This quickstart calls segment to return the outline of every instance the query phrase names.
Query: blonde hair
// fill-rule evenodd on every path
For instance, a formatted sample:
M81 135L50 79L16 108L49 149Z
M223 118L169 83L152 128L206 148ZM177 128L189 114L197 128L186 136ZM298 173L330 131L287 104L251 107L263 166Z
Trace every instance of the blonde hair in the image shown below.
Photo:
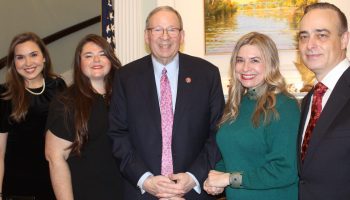
M232 122L237 118L242 97L247 92L247 88L244 88L237 78L235 71L235 66L238 53L241 47L248 45L253 45L259 48L262 55L265 66L264 83L256 89L258 96L255 110L252 116L252 122L255 127L259 127L261 116L263 117L263 123L265 124L270 123L271 117L278 118L278 113L275 108L276 102L276 94L283 92L288 96L292 97L292 95L287 92L284 79L279 70L279 62L278 51L275 44L272 39L265 35L257 32L251 32L241 37L236 44L231 57L231 82L229 88L229 95L222 118L219 123L219 126L226 122Z

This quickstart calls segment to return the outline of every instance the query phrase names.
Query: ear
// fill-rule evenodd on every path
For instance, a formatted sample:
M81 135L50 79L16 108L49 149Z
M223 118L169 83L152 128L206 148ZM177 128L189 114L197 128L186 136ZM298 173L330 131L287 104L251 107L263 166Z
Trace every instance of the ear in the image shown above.
M348 32L344 32L341 37L341 49L346 49L349 43L349 32L347 31Z
M149 45L150 42L149 39L150 41L149 36L150 38L149 32L150 31L146 30L144 32L144 39L146 44Z
M183 44L184 42L185 32L186 31L182 30L180 32L180 43Z

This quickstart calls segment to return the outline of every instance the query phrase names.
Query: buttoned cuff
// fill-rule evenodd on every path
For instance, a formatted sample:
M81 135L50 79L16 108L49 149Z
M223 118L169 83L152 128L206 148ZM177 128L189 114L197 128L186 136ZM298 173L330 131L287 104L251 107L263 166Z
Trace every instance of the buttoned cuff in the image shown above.
M196 185L193 189L199 194L201 194L201 188L199 183L195 176L191 173L190 172L186 172L187 174L191 176L194 181L195 181Z
M229 179L229 183L232 188L240 188L242 184L242 173L240 172L232 172L234 173L230 173Z
M141 194L144 194L146 192L143 188L144 181L150 176L154 176L153 175L151 172L147 172L143 174L139 180L137 184L137 185L140 189L141 190Z

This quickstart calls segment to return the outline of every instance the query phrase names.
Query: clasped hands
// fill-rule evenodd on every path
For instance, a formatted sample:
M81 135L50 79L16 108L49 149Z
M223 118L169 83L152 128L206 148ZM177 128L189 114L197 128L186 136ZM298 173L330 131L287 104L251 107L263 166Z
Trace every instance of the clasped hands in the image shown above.
M225 187L229 185L229 178L230 174L228 173L218 171L214 170L211 170L208 175L208 177L205 181L203 185L204 188L203 189L209 194L213 195L217 195L223 192L225 188Z
M189 174L185 173L180 173L176 174L172 174L168 176L159 175L157 176L150 176L144 181L143 188L145 191L155 196L161 200L185 200L183 197L184 195L196 186L195 182Z

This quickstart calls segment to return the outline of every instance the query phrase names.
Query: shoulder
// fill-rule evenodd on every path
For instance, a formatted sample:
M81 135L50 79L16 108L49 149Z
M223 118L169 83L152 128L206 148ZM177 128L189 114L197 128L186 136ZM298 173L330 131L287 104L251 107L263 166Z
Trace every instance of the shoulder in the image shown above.
M180 66L182 64L190 64L192 67L201 69L202 70L214 71L218 71L218 68L214 65L208 61L202 58L193 56L186 54L182 53L179 53Z
M152 62L151 55L147 55L143 57L133 61L125 65L118 70L120 72L122 72L127 71L125 72L132 71L138 71L142 70L148 66L152 66Z
M288 105L293 106L297 106L298 108L298 104L299 105L297 100L293 96L289 96L285 94L281 93L277 94L276 95L276 106L278 107L282 107Z
M48 89L62 91L65 89L66 89L67 86L64 80L60 77L48 77L50 78L46 78L45 82Z
M300 114L300 107L298 101L294 98L282 93L280 93L276 95L276 108L280 115L297 116L301 115Z

